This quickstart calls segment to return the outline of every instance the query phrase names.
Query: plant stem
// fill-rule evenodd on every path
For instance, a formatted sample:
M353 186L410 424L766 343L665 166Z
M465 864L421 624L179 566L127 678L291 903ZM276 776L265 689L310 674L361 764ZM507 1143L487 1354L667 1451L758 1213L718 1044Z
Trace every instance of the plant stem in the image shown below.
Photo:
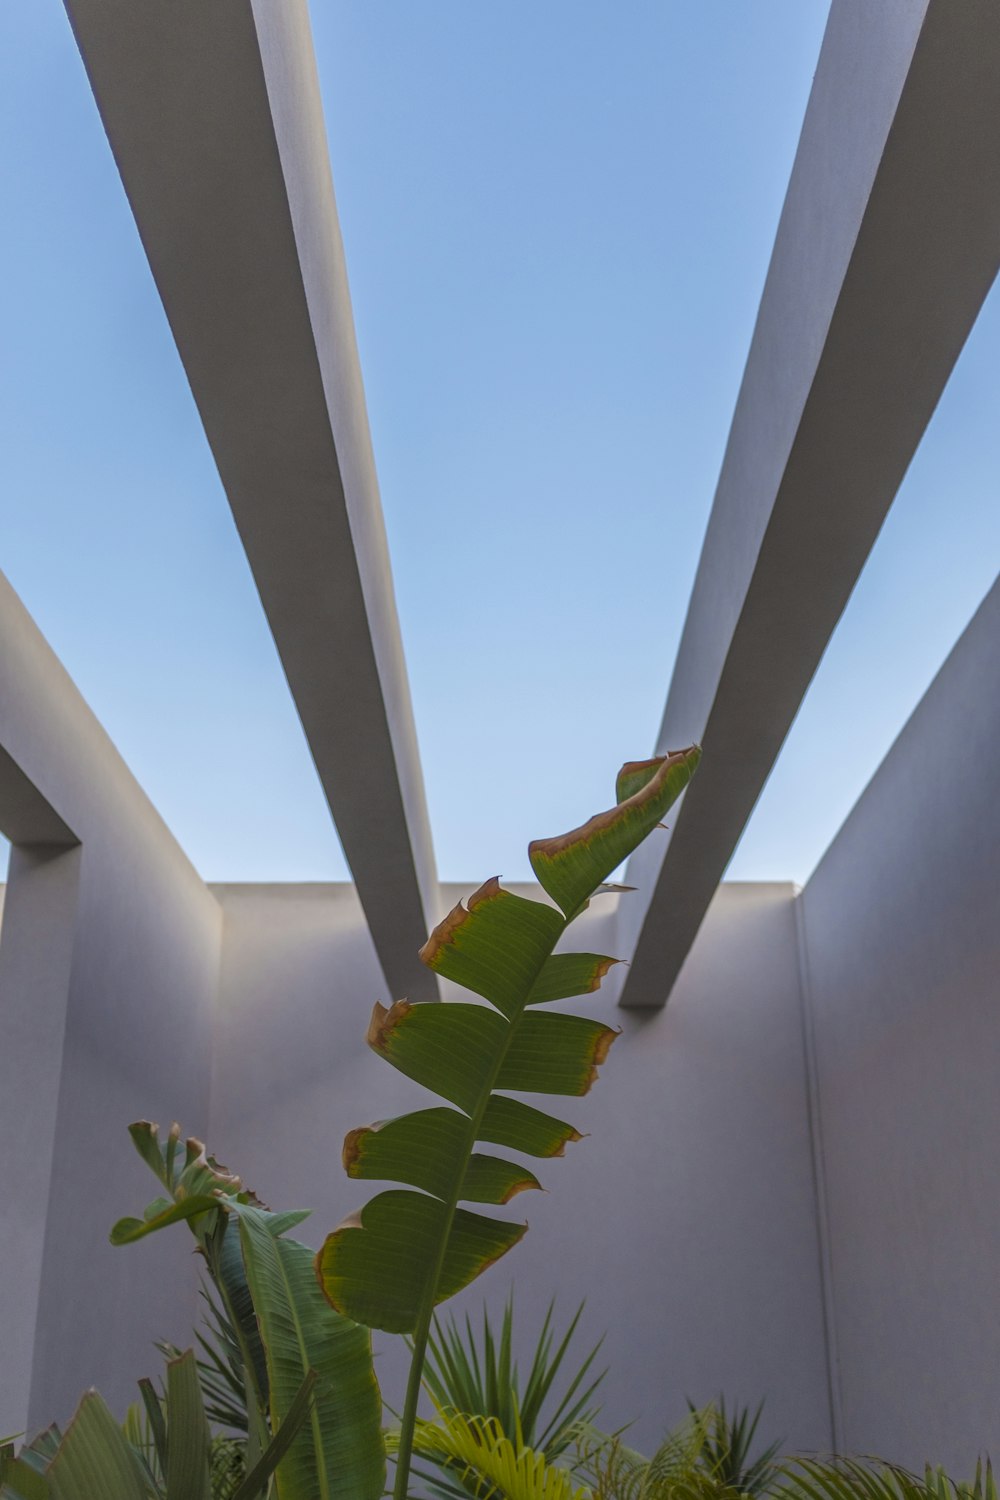
M414 1345L402 1419L399 1444L396 1461L396 1475L393 1495L395 1500L407 1500L407 1494L417 1412L427 1345L433 1312L433 1301L429 1311L421 1317L420 1326L414 1331Z
M436 1293L443 1269L449 1240L467 1164L475 1145L488 1099L510 1042L509 1036L494 1068L483 1098L470 1122L468 1135L458 1167L450 1200L446 1206L446 1213L436 1262L428 1282L413 1338L413 1352L402 1417L393 1500L408 1500L407 1493L418 1405L428 1340L436 1302Z

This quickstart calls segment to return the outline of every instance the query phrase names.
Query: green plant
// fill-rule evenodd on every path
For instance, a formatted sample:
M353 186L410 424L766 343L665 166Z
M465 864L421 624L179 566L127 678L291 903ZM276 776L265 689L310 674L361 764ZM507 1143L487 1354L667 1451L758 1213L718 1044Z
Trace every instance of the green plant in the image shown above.
M997 1500L997 1490L991 1464L978 1462L972 1483L953 1480L939 1467L926 1466L923 1478L897 1465L877 1459L840 1458L829 1460L803 1458L791 1461L780 1468L780 1482L770 1490L777 1500Z
M243 1385L247 1423L246 1467L251 1472L276 1442L282 1447L273 1480L277 1500L379 1500L385 1482L385 1452L381 1429L381 1399L373 1369L369 1331L340 1316L321 1294L314 1274L312 1250L288 1237L288 1231L308 1216L303 1212L272 1214L193 1138L182 1145L176 1124L161 1144L157 1125L141 1121L129 1128L134 1144L165 1190L139 1218L121 1219L111 1231L112 1243L123 1246L177 1222L189 1222L225 1315L230 1373ZM211 1393L217 1411L223 1411L233 1389L221 1370Z
M593 1428L582 1428L577 1435L573 1470L588 1482L588 1500L733 1500L739 1492L731 1489L704 1466L705 1445L710 1423L710 1408L704 1411L692 1410L678 1426L669 1432L650 1459L625 1445L620 1434L606 1434Z
M556 1384L584 1308L582 1303L558 1341L553 1327L554 1303L550 1303L535 1341L526 1379L522 1382L514 1351L514 1300L512 1291L505 1305L499 1331L495 1332L485 1304L478 1336L468 1315L460 1325L453 1317L443 1323L435 1318L428 1344L423 1383L439 1411L466 1413L495 1420L499 1432L515 1443L531 1449L551 1465L569 1449L579 1424L595 1422L599 1409L592 1402L606 1372L591 1373L601 1342L589 1350L560 1393ZM463 1480L455 1462L442 1449L436 1438L426 1443L417 1428L414 1447L418 1458L439 1465L438 1474L421 1473L442 1500L460 1500L479 1493L474 1480Z
M436 1420L416 1423L416 1434L420 1452L436 1452L442 1462L462 1477L467 1487L466 1492L483 1500L591 1500L588 1491L574 1486L571 1475L564 1469L554 1465L524 1443L519 1434L512 1438L505 1433L496 1418L439 1410Z
M752 1463L747 1460L761 1407L751 1417L745 1408L728 1417L722 1400L701 1410L691 1407L687 1418L668 1435L651 1460L627 1448L619 1436L584 1428L577 1435L575 1472L587 1481L587 1500L745 1500L749 1496L767 1496L771 1500L998 1500L991 1466L978 1464L973 1483L954 1481L941 1469L928 1466L922 1479L903 1468L877 1459L799 1458L775 1465L773 1446ZM505 1493L504 1500L523 1500L513 1489Z
M310 1409L314 1376L306 1381L281 1433L268 1443L249 1473L243 1464L235 1481L230 1472L220 1475L217 1441L211 1435L193 1352L189 1350L167 1364L164 1391L157 1393L149 1381L139 1382L143 1405L131 1408L124 1424L120 1427L99 1395L92 1390L83 1397L65 1433L52 1426L15 1455L10 1445L0 1448L0 1495L5 1500L264 1500L276 1468Z
M569 1466L559 1466L527 1444L519 1428L511 1437L496 1419L469 1417L440 1407L435 1421L417 1423L416 1442L419 1453L435 1450L462 1477L468 1492L479 1500L533 1500L542 1496L560 1500L742 1500L748 1493L730 1484L723 1467L712 1462L709 1439L718 1422L718 1410L711 1406L702 1411L693 1410L664 1440L650 1459L627 1447L620 1434L606 1434L583 1422L574 1429Z
M198 1349L197 1362L209 1420L226 1432L248 1434L249 1419L245 1368L238 1335L223 1307L204 1282L199 1290L204 1306L202 1321L203 1331L195 1332ZM176 1357L181 1351L169 1342L158 1342L156 1346L167 1359Z
M753 1460L750 1456L763 1407L762 1401L751 1415L750 1408L737 1406L731 1415L727 1410L724 1398L720 1395L715 1402L703 1410L704 1439L699 1459L699 1466L727 1488L746 1496L762 1496L772 1488L778 1476L778 1469L774 1461L780 1447L780 1441L775 1441ZM689 1410L693 1415L697 1409L689 1401Z
M316 1261L319 1278L332 1307L359 1323L413 1337L413 1354L402 1417L394 1496L406 1500L423 1364L435 1306L461 1289L518 1242L527 1228L458 1207L462 1201L498 1206L540 1183L530 1170L491 1154L476 1153L477 1142L490 1142L540 1159L555 1156L580 1135L573 1127L509 1096L521 1092L577 1096L587 1092L617 1033L599 1022L539 1007L596 990L615 960L602 954L553 952L569 925L616 868L657 825L693 775L701 753L694 748L623 767L616 784L616 805L567 835L531 843L528 854L535 875L555 906L518 897L491 879L440 923L420 953L427 966L489 1002L414 1005L402 999L388 1009L376 1003L368 1033L369 1044L395 1067L445 1100L447 1104L349 1132L344 1145L344 1165L352 1178L398 1182L405 1187L382 1192L328 1237Z

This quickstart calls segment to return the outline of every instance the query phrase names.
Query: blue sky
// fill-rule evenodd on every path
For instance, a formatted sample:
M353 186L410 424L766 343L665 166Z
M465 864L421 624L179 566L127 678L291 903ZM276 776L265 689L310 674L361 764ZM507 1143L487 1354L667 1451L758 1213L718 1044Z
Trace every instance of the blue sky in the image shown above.
M652 748L825 21L826 0L574 0L313 0L313 19L363 367L440 870L447 879L526 875L525 841L573 824L608 801L616 765ZM4 356L0 366L0 564L200 871L209 879L339 879L347 872L59 0L0 7L0 183L6 228L0 246ZM738 878L805 878L983 595L1000 565L998 303L988 303L732 865Z

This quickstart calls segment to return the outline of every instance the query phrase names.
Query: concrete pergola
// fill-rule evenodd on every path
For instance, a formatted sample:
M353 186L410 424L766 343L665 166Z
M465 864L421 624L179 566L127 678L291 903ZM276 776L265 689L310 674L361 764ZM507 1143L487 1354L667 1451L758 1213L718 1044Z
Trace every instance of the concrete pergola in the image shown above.
M991 0L834 0L656 748L701 740L705 759L664 843L645 848L628 869L639 894L587 914L585 943L631 960L594 1004L623 1030L611 1079L586 1102L587 1147L570 1156L534 1222L517 1272L529 1312L560 1288L599 1295L618 1392L609 1421L639 1416L636 1441L650 1443L685 1395L761 1397L791 1447L877 1451L911 1464L931 1457L966 1471L974 1451L999 1437L993 1384L1000 1353L994 1267L1000 1248L994 1072L1000 920L1000 583L989 595L802 893L790 885L719 883L1000 263L1000 11ZM0 581L0 830L13 844L0 947L0 1266L0 1432L65 1418L84 1385L125 1401L155 1336L184 1341L195 1311L189 1267L169 1242L111 1252L105 1230L147 1190L123 1128L139 1115L179 1119L283 1206L316 1206L316 1236L348 1209L337 1161L344 1128L409 1106L413 1086L369 1066L357 996L440 998L416 952L439 913L462 893L437 879L325 139L306 0L65 0L74 32L354 881L349 886L204 885L7 584ZM935 793L933 767L949 764L948 802Z
M698 740L706 758L667 840L641 848L626 876L641 894L623 910L622 938L632 960L622 994L623 1005L656 1006L665 1003L1000 264L1000 156L995 149L1000 73L1000 12L988 2L875 5L857 0L832 6L655 751Z

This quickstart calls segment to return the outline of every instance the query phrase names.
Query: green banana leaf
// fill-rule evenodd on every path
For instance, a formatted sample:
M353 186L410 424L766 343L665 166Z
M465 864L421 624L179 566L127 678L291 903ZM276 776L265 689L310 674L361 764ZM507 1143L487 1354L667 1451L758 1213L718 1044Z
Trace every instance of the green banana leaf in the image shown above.
M136 1452L127 1442L119 1426L99 1395L92 1390L83 1397L45 1474L48 1495L54 1500L94 1500L98 1495L103 1500L146 1500L156 1492Z
M241 1356L247 1396L247 1480L273 1471L278 1500L379 1500L385 1480L385 1450L381 1427L381 1399L373 1368L370 1331L339 1315L322 1295L315 1277L312 1250L284 1236L308 1215L303 1212L272 1213L193 1138L181 1146L179 1126L174 1125L161 1145L157 1125L139 1121L129 1129L135 1146L171 1197L154 1200L141 1218L120 1219L111 1232L112 1244L129 1244L174 1222L187 1221L204 1256ZM197 1486L184 1492L185 1500L202 1500ZM308 1406L300 1410L304 1384L311 1392ZM157 1420L147 1398L150 1422Z
M384 1444L369 1439L381 1429L381 1397L373 1370L370 1331L336 1314L323 1296L315 1278L312 1251L297 1242L274 1235L263 1213L248 1207L238 1212L242 1249L252 1301L259 1323L267 1362L272 1430L277 1436L308 1372L316 1372L316 1386L309 1414L276 1471L278 1500L379 1500L385 1483Z
M212 1500L209 1453L211 1437L194 1353L189 1349L179 1359L173 1360L167 1365L167 1420L165 1457L163 1466L165 1481L165 1500Z
M47 1500L49 1490L43 1476L62 1439L62 1431L54 1424L23 1445L15 1458L13 1438L5 1439L0 1446L0 1500Z
M517 1193L541 1186L534 1172L473 1148L484 1141L544 1159L557 1155L580 1134L564 1122L509 1096L521 1092L579 1097L589 1090L618 1032L589 1018L542 1010L547 1003L595 991L616 959L592 953L553 954L566 928L617 866L659 822L693 775L701 753L694 747L621 769L616 806L565 836L533 842L528 852L538 880L557 906L516 896L492 878L439 924L420 953L426 965L489 1003L375 1005L368 1033L368 1044L398 1070L438 1095L446 1104L351 1131L344 1142L344 1165L350 1177L404 1184L379 1194L328 1237L316 1260L319 1281L334 1308L359 1323L425 1340L434 1306L464 1287L518 1242L528 1227L459 1207L462 1201L502 1207Z
M213 1444L194 1352L190 1349L167 1363L165 1392L159 1396L149 1380L139 1381L143 1402L131 1407L121 1429L95 1391L86 1394L64 1436L52 1428L24 1447L15 1459L9 1445L0 1451L0 1497L4 1500L213 1500L212 1467ZM253 1468L233 1487L225 1487L230 1500L265 1500L272 1475L298 1435L310 1411L317 1374L310 1369L289 1404L280 1429Z
M23 1457L14 1455L8 1443L0 1451L0 1500L49 1500L50 1491L43 1474Z
M220 1165L197 1138L189 1138L181 1146L179 1125L175 1122L161 1145L157 1124L138 1120L128 1130L136 1150L171 1196L157 1198L145 1209L142 1218L121 1218L109 1232L112 1245L129 1245L174 1223L186 1221L193 1233L220 1296L241 1353L243 1368L254 1399L248 1400L248 1460L251 1465L263 1454L268 1442L267 1418L268 1398L266 1362L244 1268L238 1228L229 1221L229 1209L235 1205L263 1207L254 1193L245 1188L240 1178ZM304 1212L271 1216L272 1232L281 1234L309 1215Z

